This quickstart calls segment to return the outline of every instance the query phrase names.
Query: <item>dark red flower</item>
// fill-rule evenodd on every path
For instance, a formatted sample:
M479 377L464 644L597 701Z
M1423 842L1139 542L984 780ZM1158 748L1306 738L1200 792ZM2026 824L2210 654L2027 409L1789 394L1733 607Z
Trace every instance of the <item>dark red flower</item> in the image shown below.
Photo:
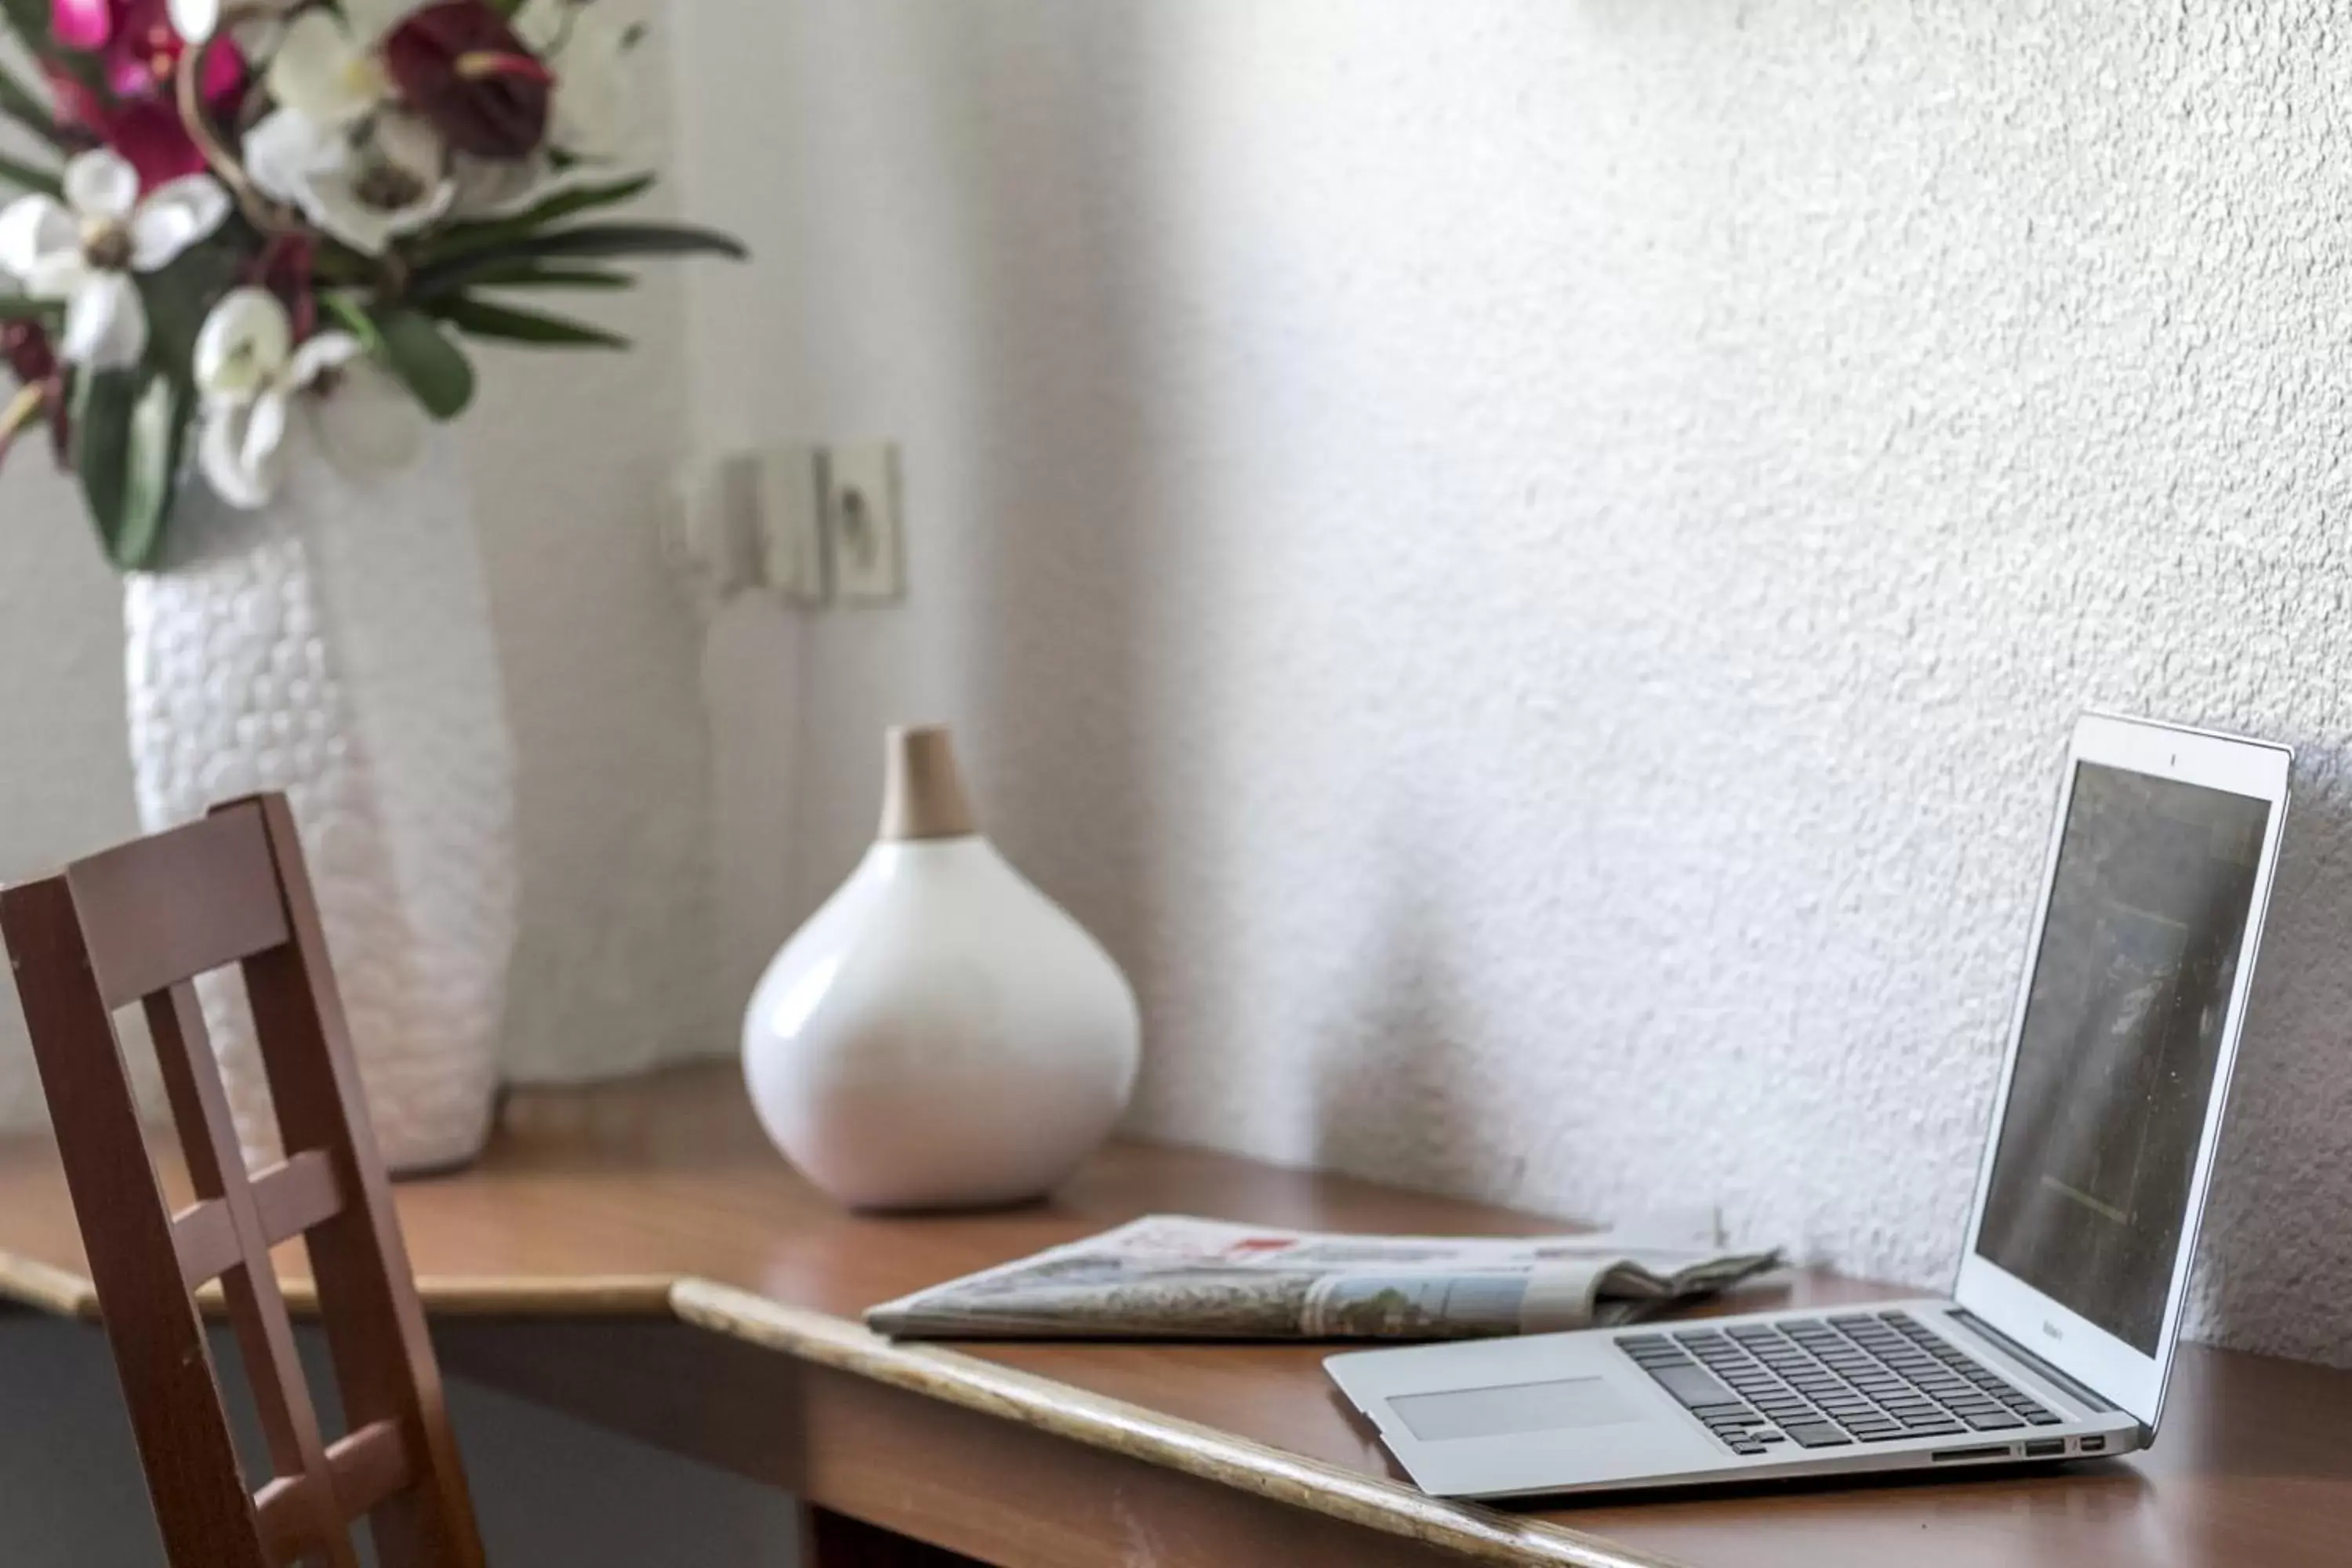
M206 171L207 163L174 108L159 101L144 100L121 104L109 116L103 138L137 170L142 191L151 190L173 179Z
M47 331L37 321L19 320L0 326L0 359L4 359L19 383L27 385L42 383L58 374L58 363Z
M166 0L52 0L53 26L61 44L100 56L105 92L99 92L70 72L52 64L48 70L60 127L83 132L120 152L138 171L144 189L205 168L205 161L180 120L176 107L175 74L186 46L171 25ZM203 89L207 102L217 106L243 90L247 66L233 44L223 38L207 55Z
M391 32L382 49L386 67L404 100L431 123L453 150L486 158L518 159L538 149L547 136L551 94L552 74L529 50L502 15L484 0L442 0L417 12Z
M46 417L50 426L54 453L61 468L69 461L70 431L62 368L46 329L33 321L16 321L0 327L0 361L5 361L25 390L19 396L0 402L0 458L4 459L16 435L36 419Z

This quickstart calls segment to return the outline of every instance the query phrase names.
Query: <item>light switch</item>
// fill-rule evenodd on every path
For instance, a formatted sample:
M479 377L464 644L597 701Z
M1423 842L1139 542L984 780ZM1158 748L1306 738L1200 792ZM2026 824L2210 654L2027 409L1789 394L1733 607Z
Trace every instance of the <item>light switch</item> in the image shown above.
M904 540L898 453L889 442L842 444L829 448L824 466L824 530L836 597L846 603L877 604L898 600L905 592Z
M731 454L700 461L677 474L673 483L669 525L664 535L665 551L676 574L699 596L721 600L757 580L759 570L756 538L757 476L753 460L744 455Z

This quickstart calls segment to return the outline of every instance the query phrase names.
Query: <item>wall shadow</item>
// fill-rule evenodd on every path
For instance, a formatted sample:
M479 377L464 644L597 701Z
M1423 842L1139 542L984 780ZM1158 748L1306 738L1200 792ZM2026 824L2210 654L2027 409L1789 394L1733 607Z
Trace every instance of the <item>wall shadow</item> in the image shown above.
M2188 1330L2194 1336L2252 1349L2343 1363L2348 1355L2341 1335L2342 1303L2352 1297L2352 1231L2344 1225L2345 1181L2352 1163L2352 969L2343 917L2352 900L2352 780L2327 748L2312 743L2297 765L2280 865L2205 1217Z

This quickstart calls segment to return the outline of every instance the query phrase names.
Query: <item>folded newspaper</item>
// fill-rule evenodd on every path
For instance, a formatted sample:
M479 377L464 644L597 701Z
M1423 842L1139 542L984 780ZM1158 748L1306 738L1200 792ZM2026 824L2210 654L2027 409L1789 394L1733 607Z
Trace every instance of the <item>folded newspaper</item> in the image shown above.
M1448 1339L1551 1331L1621 1323L1674 1301L1715 1290L1778 1265L1779 1253L1661 1247L1622 1232L1528 1237L1445 1237L1300 1232L1179 1215L1156 1215L871 1308L865 1319L875 1331L898 1338Z

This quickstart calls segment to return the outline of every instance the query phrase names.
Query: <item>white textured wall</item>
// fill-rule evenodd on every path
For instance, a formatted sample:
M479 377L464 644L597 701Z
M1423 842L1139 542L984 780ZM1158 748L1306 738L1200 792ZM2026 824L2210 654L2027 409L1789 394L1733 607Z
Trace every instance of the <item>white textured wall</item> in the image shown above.
M2351 905L2352 474L2342 458L2352 400L2352 58L2329 6L2273 0L2162 7L1332 0L701 0L684 10L682 127L697 206L747 231L763 264L696 290L694 384L709 439L883 432L907 443L915 597L904 609L795 618L740 605L711 645L723 917L732 985L850 864L868 829L880 725L913 714L957 721L997 836L1129 963L1146 1000L1149 1056L1136 1123L1149 1131L1585 1215L1719 1199L1738 1229L1863 1272L1937 1283L1952 1265L2069 720L2092 703L2260 731L2302 747L2298 807L2210 1229L2207 1330L2243 1343L2352 1361Z
M466 427L518 757L523 917L513 975L508 1058L518 1078L562 1078L627 1071L669 1056L732 1047L729 1015L711 987L708 749L697 687L698 635L663 566L656 530L686 430L678 405L686 379L678 279L656 271L642 290L600 316L641 341L630 357L482 352L484 395ZM122 726L121 599L68 483L51 474L43 442L26 442L0 474L0 880L36 873L136 832ZM12 990L0 977L0 1124L37 1118L39 1094ZM647 123L662 127L665 36L655 29Z

